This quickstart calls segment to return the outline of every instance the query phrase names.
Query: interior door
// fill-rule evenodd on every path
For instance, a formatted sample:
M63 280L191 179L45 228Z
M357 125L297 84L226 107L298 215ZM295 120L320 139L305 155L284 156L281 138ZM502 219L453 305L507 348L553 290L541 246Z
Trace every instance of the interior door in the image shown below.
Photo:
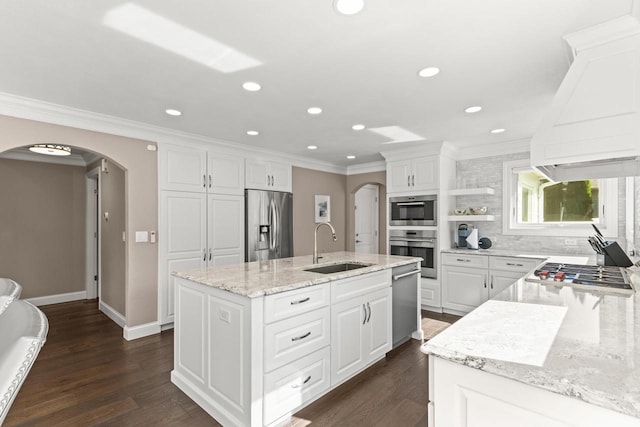
M378 253L378 186L374 185L365 185L356 192L355 197L355 252L366 253Z

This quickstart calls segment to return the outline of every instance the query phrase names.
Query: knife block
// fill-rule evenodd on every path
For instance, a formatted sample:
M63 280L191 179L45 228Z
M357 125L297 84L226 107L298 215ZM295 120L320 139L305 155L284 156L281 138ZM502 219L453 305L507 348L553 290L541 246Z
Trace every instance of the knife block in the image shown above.
M608 266L629 267L633 265L633 263L622 249L617 242L613 241L606 241L603 247L604 253L604 265Z

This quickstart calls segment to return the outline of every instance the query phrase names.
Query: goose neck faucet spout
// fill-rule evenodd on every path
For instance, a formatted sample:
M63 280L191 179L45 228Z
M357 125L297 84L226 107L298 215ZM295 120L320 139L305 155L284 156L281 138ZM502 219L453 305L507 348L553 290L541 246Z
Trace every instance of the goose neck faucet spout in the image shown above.
M317 233L319 228L324 225L328 226L331 230L334 243L337 239L336 232L333 226L328 222L323 222L325 223L318 223L315 228L314 235L314 242L313 263L317 264L320 257L318 256L317 243Z

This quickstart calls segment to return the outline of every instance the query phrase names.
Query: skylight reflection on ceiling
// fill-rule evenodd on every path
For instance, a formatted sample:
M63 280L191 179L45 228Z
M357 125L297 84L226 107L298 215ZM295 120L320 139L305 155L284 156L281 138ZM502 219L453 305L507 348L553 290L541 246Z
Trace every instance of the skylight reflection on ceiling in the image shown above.
M262 62L216 40L199 33L133 3L127 3L107 11L103 19L103 25L176 54L224 73L230 73L262 65Z
M381 144L390 144L406 142L424 140L425 138L398 126L385 126L387 127L369 128L368 130L377 134L391 139L391 141L385 142Z

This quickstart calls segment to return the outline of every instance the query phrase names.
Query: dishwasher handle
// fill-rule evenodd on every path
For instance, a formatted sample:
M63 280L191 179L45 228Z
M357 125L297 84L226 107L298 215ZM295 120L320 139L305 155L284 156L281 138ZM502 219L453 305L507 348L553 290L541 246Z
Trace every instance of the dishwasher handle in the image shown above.
M394 275L393 278L394 281L396 281L402 278L407 277L411 275L422 273L420 269L417 269L412 271L398 275Z

